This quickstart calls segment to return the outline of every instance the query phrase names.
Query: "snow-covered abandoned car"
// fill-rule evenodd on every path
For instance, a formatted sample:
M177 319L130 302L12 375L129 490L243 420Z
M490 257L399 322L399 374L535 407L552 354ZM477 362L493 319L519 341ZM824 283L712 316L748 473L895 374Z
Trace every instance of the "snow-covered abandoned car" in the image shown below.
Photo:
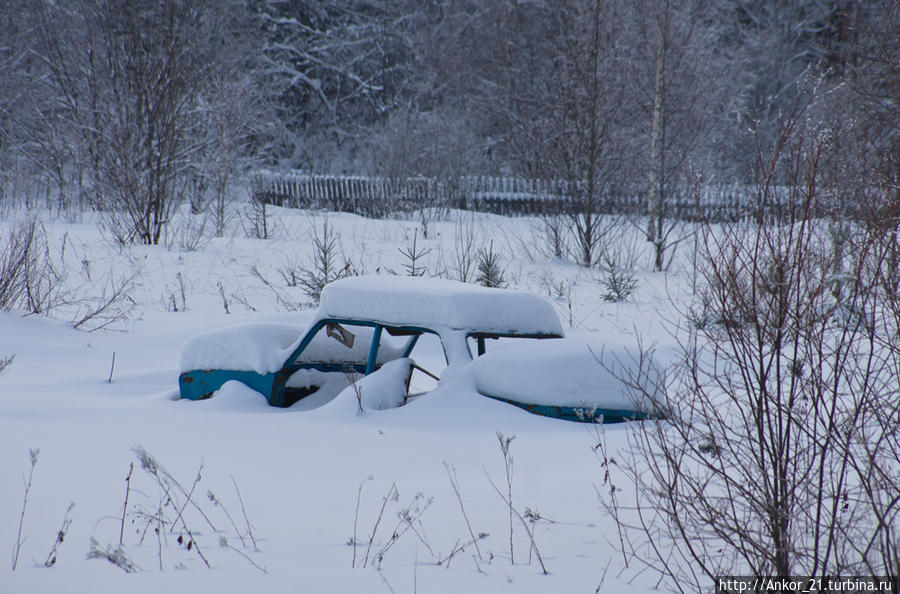
M325 404L354 382L381 369L405 380L403 395L375 398L376 408L388 408L405 404L412 374L418 371L435 382L458 373L471 373L478 393L547 416L576 420L594 420L602 416L605 421L644 418L648 413L624 395L623 388L597 360L594 350L586 342L567 339L552 304L533 294L503 289L493 289L449 280L390 276L349 277L329 284L323 290L319 307L309 327L266 323L246 324L199 334L188 340L181 354L180 397L192 400L206 399L227 382L235 379L263 395L272 406L313 408ZM439 374L416 363L412 357L423 336L439 341L446 367ZM488 343L500 343L487 354Z

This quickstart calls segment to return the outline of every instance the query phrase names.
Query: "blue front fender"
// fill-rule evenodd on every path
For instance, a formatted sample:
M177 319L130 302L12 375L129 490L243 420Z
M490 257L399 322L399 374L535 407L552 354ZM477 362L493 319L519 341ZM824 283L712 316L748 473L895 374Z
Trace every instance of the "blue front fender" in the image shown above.
M261 374L251 371L217 370L193 370L180 374L179 379L179 386L181 398L192 400L199 400L207 398L229 381L238 381L263 395L272 406L284 406L284 375L279 372Z

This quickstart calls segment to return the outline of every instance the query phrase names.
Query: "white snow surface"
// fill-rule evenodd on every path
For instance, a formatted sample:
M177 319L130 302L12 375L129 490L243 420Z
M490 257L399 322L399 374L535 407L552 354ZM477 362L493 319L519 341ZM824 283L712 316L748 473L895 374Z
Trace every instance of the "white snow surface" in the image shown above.
M661 385L663 371L650 358L640 359L636 348L623 345L610 345L596 338L588 339L569 338L526 341L506 345L477 358L469 368L479 393L528 404L569 407L601 408L619 410L649 410L649 404L625 384L638 377L650 375L657 385Z
M356 414L364 414L371 411L383 411L399 407L404 404L406 396L406 387L411 371L412 360L408 358L400 358L385 364L377 371L360 379L353 385L347 387L330 402L324 406L323 410L341 415Z
M239 381L232 380L227 382L215 393L214 397L199 401L204 409L211 412L216 411L236 412L241 411L248 412L257 412L269 408L268 402L263 395Z
M399 326L407 325L438 329L442 328L503 334L564 334L559 318L550 303L534 294L504 289L493 289L447 279L391 276L362 276L343 279L330 284L323 291L318 317L338 317L361 318Z
M114 594L291 592L430 593L658 592L656 576L627 570L616 548L615 527L596 497L604 471L592 448L597 442L589 426L536 416L478 394L471 373L459 373L401 407L358 414L346 397L309 411L299 402L286 410L268 406L265 398L238 382L229 382L207 401L178 400L181 347L191 335L244 323L271 325L271 335L251 328L245 336L277 353L259 354L252 365L267 370L315 318L301 290L275 280L286 262L309 264L314 256L308 230L325 219L360 270L402 270L401 253L419 228L419 245L433 251L421 262L433 274L447 269L459 229L470 225L480 240L501 246L512 287L544 296L571 336L608 343L633 344L635 333L648 344L672 343L662 320L678 318L668 296L690 295L689 258L678 255L669 274L646 272L653 255L636 230L619 241L636 249L639 285L631 302L606 303L595 272L567 261L545 259L518 246L534 244L538 220L456 212L430 223L428 240L423 240L418 219L377 221L341 213L320 213L271 207L276 237L265 241L245 238L237 216L224 238L212 238L190 252L172 246L116 246L107 241L89 215L73 222L38 213L50 239L49 253L65 273L62 288L77 297L52 310L50 317L0 311L0 359L16 355L0 380L0 593ZM197 541L190 550L176 541L183 528L156 533L148 518L157 513L164 492L131 451L141 445L189 492L199 476L193 498L215 529L189 504L183 517ZM513 525L514 564L510 562L509 511L486 477L505 488L505 469L497 432L511 437L513 503L521 512L528 508L555 522L537 521L534 536L550 575L542 575L522 526ZM101 331L74 330L69 324L90 299L100 304L109 281L132 277L127 317ZM131 479L121 547L140 570L130 575L105 560L89 560L90 540L118 548L129 472ZM401 514L419 494L432 501L413 531L406 531L376 564L376 556L390 541ZM453 468L471 528L489 535L442 565L436 563L470 537L444 463ZM626 424L602 427L610 457L619 457L633 428ZM438 341L426 341L429 349L412 353L419 365L437 371L446 363ZM247 341L215 360L193 361L190 367L249 360ZM44 566L70 503L72 521L51 568ZM30 448L40 450L22 517ZM0 237L26 212L0 211ZM630 482L610 469L623 500L633 497ZM10 566L21 517L23 541L16 571ZM203 221L181 212L173 227ZM260 280L254 269L266 277L280 294ZM445 299L425 292L421 302ZM517 329L523 322L500 312ZM249 539L246 522L251 524L257 547ZM172 520L178 513L169 506L164 513ZM399 496L385 500L394 485ZM371 538L369 561L362 567Z

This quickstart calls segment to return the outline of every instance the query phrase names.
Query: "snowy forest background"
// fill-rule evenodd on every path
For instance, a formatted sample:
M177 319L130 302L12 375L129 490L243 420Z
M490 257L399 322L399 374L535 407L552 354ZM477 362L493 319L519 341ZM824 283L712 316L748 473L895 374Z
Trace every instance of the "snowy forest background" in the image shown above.
M129 213L122 240L156 243L175 206L189 200L195 212L224 202L250 169L299 170L314 173L453 180L468 174L582 181L587 209L615 184L647 196L649 213L662 211L667 190L701 180L706 184L754 184L758 158L775 148L786 120L799 106L813 108L803 116L833 135L829 166L847 184L864 163L880 171L897 161L897 8L891 0L860 1L722 2L714 0L402 1L51 2L4 0L0 26L0 205L23 199L63 211L112 208Z

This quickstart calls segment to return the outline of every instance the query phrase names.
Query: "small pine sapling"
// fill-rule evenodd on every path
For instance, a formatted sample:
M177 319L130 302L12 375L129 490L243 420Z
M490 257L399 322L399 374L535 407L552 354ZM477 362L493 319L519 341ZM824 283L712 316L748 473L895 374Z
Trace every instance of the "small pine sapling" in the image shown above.
M491 241L488 248L480 250L478 258L478 275L476 279L477 283L490 288L505 288L509 285L505 278L505 274L501 262L502 253L493 250L493 241Z
M404 256L406 260L403 264L406 271L407 276L424 276L427 271L426 267L421 264L422 259L432 251L432 248L425 249L418 246L417 239L418 229L415 229L413 239L411 244L405 248L398 248L398 251Z
M357 267L343 253L339 234L324 220L320 231L317 227L312 227L312 239L313 247L312 264L307 266L290 263L278 270L287 286L300 288L305 295L314 303L318 303L322 290L327 284L342 278L359 274Z
M615 259L609 256L604 256L604 265L603 267L604 275L601 281L606 291L603 297L606 302L620 302L625 301L630 298L637 286L637 280L634 276L633 272L624 269L617 265Z

